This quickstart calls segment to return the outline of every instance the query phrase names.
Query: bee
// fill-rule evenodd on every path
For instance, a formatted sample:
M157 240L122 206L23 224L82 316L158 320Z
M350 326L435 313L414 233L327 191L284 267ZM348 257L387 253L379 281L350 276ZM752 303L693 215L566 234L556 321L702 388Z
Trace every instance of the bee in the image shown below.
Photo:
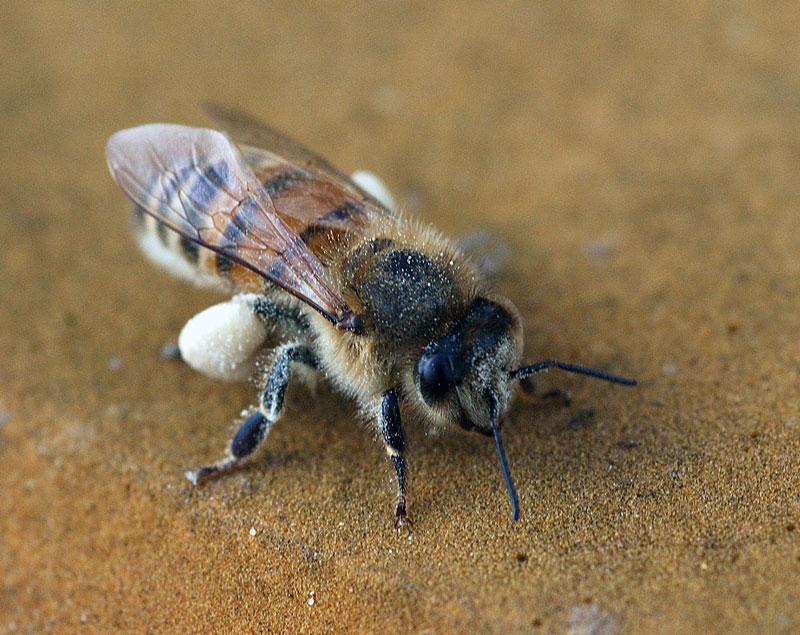
M519 504L501 439L501 425L522 379L552 367L630 386L636 381L583 366L548 359L530 365L520 365L523 337L520 314L510 301L496 294L482 273L454 243L417 220L398 213L375 179L353 179L297 142L242 112L214 105L208 112L224 131L167 124L151 124L119 131L109 139L106 150L110 173L134 204L134 231L146 255L176 275L235 294L231 300L203 311L187 323L177 341L181 357L194 367L217 379L243 379L261 365L258 408L238 427L221 461L185 473L194 484L239 466L262 444L282 413L285 392L293 373L308 378L321 372L343 394L355 400L364 419L376 429L396 473L395 528L407 523L408 470L403 420L417 421L433 433L452 425L493 437L515 521L519 516ZM281 343L270 349L266 343L271 332Z

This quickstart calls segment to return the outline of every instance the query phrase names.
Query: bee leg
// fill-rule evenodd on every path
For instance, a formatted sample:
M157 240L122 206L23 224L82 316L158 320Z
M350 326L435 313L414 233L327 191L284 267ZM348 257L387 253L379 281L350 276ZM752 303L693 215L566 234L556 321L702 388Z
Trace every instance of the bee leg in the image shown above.
M406 508L407 480L407 464L404 456L405 446L405 435L401 421L396 389L390 389L383 393L379 420L386 451L393 463L397 475L398 493L394 524L395 528L399 528L407 523L411 522L407 515Z
M567 406L571 405L572 396L570 392L564 389L554 389L542 394L538 393L534 382L529 376L519 381L521 390L526 397L533 399L537 399L542 402L549 401L554 401L561 402L562 406Z
M318 365L316 356L310 347L296 343L290 343L279 347L275 361L270 371L260 400L259 409L248 418L238 429L230 443L228 454L226 458L214 464L195 470L186 472L186 477L194 484L210 476L232 469L252 454L265 439L272 426L279 418L282 410L285 392L291 376L291 366L293 362L301 363L317 371Z
M249 298L254 314L263 322L268 325L275 325L284 333L288 335L300 335L308 333L309 326L307 318L300 312L291 308L271 301L263 296L254 294L249 294Z
M564 407L571 405L572 397L571 393L565 389L553 389L539 396L541 400L554 400L562 403Z

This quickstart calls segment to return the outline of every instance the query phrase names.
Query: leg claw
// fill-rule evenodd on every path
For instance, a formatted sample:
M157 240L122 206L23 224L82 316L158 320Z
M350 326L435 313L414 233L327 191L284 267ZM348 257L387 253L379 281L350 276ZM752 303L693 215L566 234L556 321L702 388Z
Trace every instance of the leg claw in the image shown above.
M220 473L230 471L239 461L224 461L219 464L210 465L194 470L186 471L184 474L189 481L195 486L199 483Z
M404 527L408 527L410 529L413 525L410 518L407 515L406 511L405 502L398 503L395 515L394 526L395 530L400 530Z

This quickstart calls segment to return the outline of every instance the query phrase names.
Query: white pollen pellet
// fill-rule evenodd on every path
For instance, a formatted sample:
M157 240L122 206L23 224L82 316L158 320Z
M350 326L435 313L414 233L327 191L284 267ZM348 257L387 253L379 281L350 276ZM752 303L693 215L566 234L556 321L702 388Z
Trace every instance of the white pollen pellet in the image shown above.
M394 211L397 207L396 201L387 187L380 178L371 172L363 170L359 170L351 173L351 179L360 187L375 198L389 209Z
M240 294L227 301L208 308L196 315L187 322L179 335L178 344L182 359L190 366L212 378L233 381L245 380L253 373L256 354L264 343L268 333L267 328L251 309L256 296L252 294Z

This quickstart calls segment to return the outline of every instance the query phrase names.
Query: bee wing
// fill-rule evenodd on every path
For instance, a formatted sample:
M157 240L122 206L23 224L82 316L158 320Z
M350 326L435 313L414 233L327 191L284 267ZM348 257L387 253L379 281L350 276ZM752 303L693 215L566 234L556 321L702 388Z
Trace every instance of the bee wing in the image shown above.
M288 222L293 219L306 225L298 231L311 231L315 228L327 228L358 231L377 219L392 221L397 215L359 186L347 175L329 162L290 137L270 127L246 113L215 104L206 104L205 108L211 118L223 128L240 147L254 171L269 192L277 211Z
M268 149L297 166L315 173L327 176L333 180L350 181L348 176L324 158L318 155L294 139L271 127L245 112L214 103L205 103L204 109L210 118L228 133L233 140L239 143Z
M114 179L132 200L166 226L202 246L212 250L265 277L308 304L341 328L355 329L357 320L328 280L323 266L305 243L277 212L269 194L235 145L224 134L211 130L166 124L151 124L118 132L111 137L106 148L108 165Z

